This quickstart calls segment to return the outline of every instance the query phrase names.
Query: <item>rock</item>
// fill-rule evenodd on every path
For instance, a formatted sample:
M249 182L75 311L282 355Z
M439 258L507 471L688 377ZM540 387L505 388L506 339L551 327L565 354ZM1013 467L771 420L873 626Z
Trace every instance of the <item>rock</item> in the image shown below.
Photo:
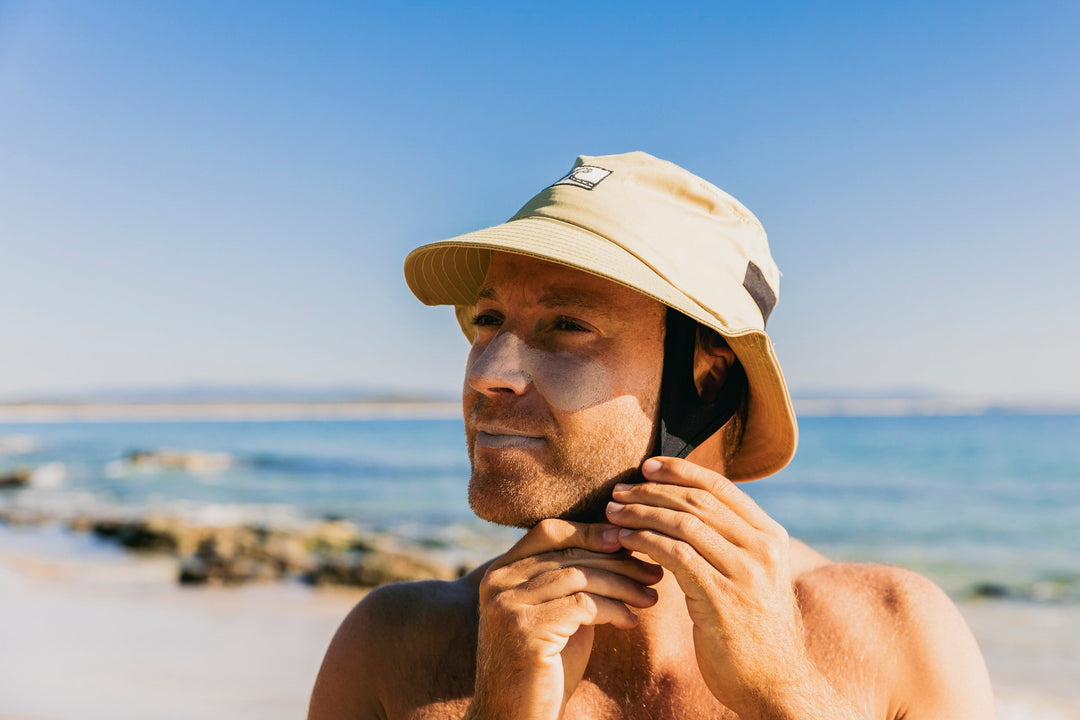
M179 576L180 584L200 584L204 583L233 584L248 582L277 580L290 568L289 559L279 557L267 549L266 540L275 533L261 528L243 527L221 527L217 528L199 528L203 534L193 554L183 559ZM292 558L304 569L311 565L299 558Z
M124 520L98 519L91 524L90 530L98 537L117 541L126 548L141 552L175 552L177 548L176 539L171 532L155 526L146 520Z
M306 549L302 538L289 532L276 530L267 530L262 538L259 546L253 550L253 557L268 563L273 562L279 565L283 573L300 573L309 572L316 567L316 557Z
M179 581L180 585L202 585L206 584L235 585L242 583L275 581L281 579L281 570L265 562L260 562L248 557L223 557L215 554L211 544L207 542L205 546L201 547L198 555L186 558L180 564Z
M369 549L369 543L361 534L358 528L350 522L342 520L321 521L303 534L303 544L308 551L319 553L331 553L336 551L363 550Z
M178 577L178 582L182 585L196 585L205 584L210 581L210 569L209 564L198 558L192 557L184 560L181 564Z
M189 585L202 584L213 584L230 585L256 581L274 581L280 579L280 574L274 568L247 558L215 558L196 556L185 559L181 565L178 580L181 584Z
M449 580L459 577L458 571L439 562L410 553L374 550L363 552L351 552L342 558L324 559L315 570L306 576L305 580L313 585L336 584L370 587L396 582L438 579Z
M361 585L374 586L395 582L433 579L444 580L456 579L457 575L455 571L440 563L421 557L405 553L397 553L374 551L364 554L360 572Z
M33 468L25 466L20 466L4 471L0 471L0 488L20 488L26 486L29 482L33 474Z
M236 463L235 459L227 453L219 452L187 451L163 450L134 450L128 453L126 458L129 465L137 469L154 472L165 470L178 470L196 474L216 472L233 467Z
M1000 599L1009 597L1012 593L1008 587L999 583L989 582L976 583L972 590L974 596L984 598Z
M172 551L181 556L194 554L207 529L192 525L180 517L158 514L150 514L144 521L147 528L160 535L170 538L173 546Z

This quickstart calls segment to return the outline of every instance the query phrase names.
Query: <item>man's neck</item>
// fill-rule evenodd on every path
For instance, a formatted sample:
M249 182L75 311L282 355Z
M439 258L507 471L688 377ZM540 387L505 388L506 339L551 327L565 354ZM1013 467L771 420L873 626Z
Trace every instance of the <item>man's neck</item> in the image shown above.
M685 597L673 575L666 571L663 578L655 587L659 596L657 604L650 608L634 609L639 618L637 626L630 630L621 630L609 625L598 626L595 631L592 655L586 673L586 678L595 673L600 675L613 671L622 676L641 673L654 677L670 669L684 668L687 661L693 662L692 624L687 611Z

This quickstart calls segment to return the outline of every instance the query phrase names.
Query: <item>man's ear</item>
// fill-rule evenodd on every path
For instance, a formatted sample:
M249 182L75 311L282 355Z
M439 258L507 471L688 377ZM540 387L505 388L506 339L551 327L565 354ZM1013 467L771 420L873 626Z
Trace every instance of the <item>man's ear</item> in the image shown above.
M735 355L724 339L712 329L699 324L697 334L694 361L694 377L696 387L701 398L706 402L714 401L726 381L729 369L736 363Z

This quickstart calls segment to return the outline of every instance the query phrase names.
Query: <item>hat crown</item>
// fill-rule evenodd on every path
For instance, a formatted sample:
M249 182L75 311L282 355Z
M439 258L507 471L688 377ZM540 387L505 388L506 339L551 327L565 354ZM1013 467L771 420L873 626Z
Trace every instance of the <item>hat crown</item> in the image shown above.
M615 155L578 157L570 173L538 193L516 212L509 222L529 217L546 217L586 229L621 247L715 315L725 332L741 328L761 328L778 299L780 273L770 254L766 232L754 214L728 193L675 164L640 151ZM753 290L747 288L735 302L728 288L745 284L749 269L756 282ZM580 175L582 167L591 171Z

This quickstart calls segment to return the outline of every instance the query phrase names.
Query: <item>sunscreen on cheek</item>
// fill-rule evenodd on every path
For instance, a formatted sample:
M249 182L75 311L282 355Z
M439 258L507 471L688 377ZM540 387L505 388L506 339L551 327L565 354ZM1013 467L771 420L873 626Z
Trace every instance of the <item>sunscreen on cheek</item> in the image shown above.
M531 382L540 395L554 410L564 413L572 413L610 400L614 395L614 372L597 359L582 357L569 352L551 352L528 346L514 334L499 335L483 349L474 347L467 362L466 373L469 383L479 390L495 387L506 387L522 393Z
M614 393L614 381L613 372L598 360L579 357L567 352L547 352L527 347L522 358L526 363L525 370L532 378L537 390L553 409L565 413L575 412L601 403L611 399Z

